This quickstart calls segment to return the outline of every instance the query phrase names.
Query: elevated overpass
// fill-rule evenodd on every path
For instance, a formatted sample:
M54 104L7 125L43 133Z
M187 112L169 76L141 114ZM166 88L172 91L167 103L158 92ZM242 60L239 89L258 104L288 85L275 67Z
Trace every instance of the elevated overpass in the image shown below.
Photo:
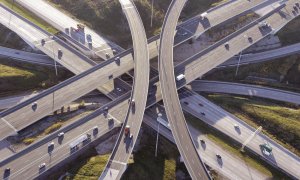
M8 125L15 128L6 129L0 139L12 133L15 133L15 129L19 130L33 123L66 104L67 104L81 96L104 84L126 72L128 72L133 66L131 51L133 50L128 50L118 55L119 60L112 58L90 69L78 76L72 78L50 89L27 101L21 103L11 109L5 111L0 114L4 122L9 122ZM30 38L37 38L32 34L39 34L40 39L47 34L25 20L28 23L24 23L29 31L23 31L31 34ZM153 55L156 50L156 43L148 45L151 59L151 51ZM81 68L85 65L76 64L76 62L70 63L66 59L66 65L79 66ZM5 14L13 13L14 17L15 14L4 7L2 7ZM23 114L24 118L22 122L18 121L19 113ZM35 101L37 104L37 109L33 110L32 105ZM14 24L13 21L6 25L13 29L10 25ZM227 12L229 19L234 15ZM16 17L16 21L23 21L25 19L19 20L20 17ZM241 7L246 7L248 6L242 3ZM1 19L5 22L8 23L6 19ZM47 52L54 56L50 52L51 48ZM155 38L149 40L154 42ZM70 58L74 60L73 54ZM219 11L223 13L226 13L225 11ZM210 20L215 22L215 19ZM86 62L86 67L89 66ZM80 82L76 80L81 79ZM37 39L33 39L34 42ZM80 61L80 59L74 59ZM76 94L74 91L76 88ZM108 88L107 86L104 91ZM226 17L225 15L221 17ZM63 65L65 64L59 62Z
M125 119L118 138L104 171L101 175L99 179L121 179L122 174L126 170L128 161L132 152L139 133L143 118L146 105L149 83L150 68L149 57L146 34L142 21L137 9L134 4L131 0L120 0L121 5L124 12L129 23L130 28L132 36L133 43L134 57L134 82L128 109ZM130 127L129 134L124 133L128 125Z
M279 24L284 23L284 21L288 21L290 19L286 19L282 22L279 22ZM275 25L277 25L276 23Z
M197 152L196 148L190 133L187 126L184 115L181 108L177 91L175 79L173 59L173 48L176 25L183 8L187 0L173 0L170 5L166 14L165 17L162 28L161 39L159 51L159 76L162 93L163 100L166 111L167 116L169 121L172 133L176 143L178 149L188 171L192 179L196 180L197 179L211 179L211 178L200 156Z
M228 82L212 81L200 80L196 80L191 83L189 88L194 91L199 92L221 93L229 94L233 94L258 97L274 100L279 101L297 104L298 106L300 103L300 95L299 93L282 90L255 85L236 83Z
M0 12L4 15L0 17L0 22L5 26L15 32L20 36L27 39L27 41L35 45L36 48L40 50L63 66L75 74L78 74L89 69L97 64L92 60L63 41L37 26L28 20L22 17L5 6L0 3ZM106 81L106 84L102 84L102 86L95 88L112 99L120 95L109 82L111 82L111 78L110 81ZM123 89L129 90L130 86L125 82L120 79L117 79L118 83L121 84Z
M16 129L10 128L5 128L6 131L2 130L3 134L1 136L2 138L12 133L15 133L15 129L19 130L29 125L59 108L64 104L69 103L79 97L94 89L96 85L103 84L101 83L106 82L110 79L106 75L112 73L114 78L129 70L132 65L124 64L123 62L118 65L115 63L115 59L111 59L99 65L94 67L86 72L78 76L76 76L50 89L27 101L21 103L15 107L5 111L0 114L4 122L8 122ZM292 15L290 18L286 19L283 18L282 21L276 21L281 27L292 19ZM197 75L190 77L186 75L189 81L185 82L187 83L198 77ZM38 108L35 110L32 109L32 103L37 102ZM17 112L23 114L22 122L18 121L19 116ZM194 62L203 60L200 58L196 59L198 55L191 57L196 60ZM129 52L125 52L119 55L122 57L124 56ZM224 42L233 37L232 36L225 38ZM264 37L261 34L257 34L262 36L256 40L258 40ZM244 28L237 33L240 33L246 29ZM72 90L76 87L76 93ZM184 82L180 82L183 83L179 86L184 86ZM256 23L255 29L259 26ZM241 34L239 37L233 39L240 39ZM194 70L194 68L190 66L186 67L191 68ZM201 54L207 52L207 49ZM81 82L76 80L81 79ZM185 71L191 73L192 71ZM248 29L249 25L245 28ZM270 16L269 19L274 16ZM271 20L269 24L272 24ZM191 62L191 59L187 60ZM207 72L209 68L205 70ZM161 88L155 88L158 90ZM253 23L250 25L255 25ZM277 26L272 26L275 28ZM232 57L234 54L232 52ZM83 82L85 86L82 85ZM4 125L8 123L3 123ZM64 100L61 98L64 97ZM196 70L200 70L200 68ZM102 70L105 69L106 71Z

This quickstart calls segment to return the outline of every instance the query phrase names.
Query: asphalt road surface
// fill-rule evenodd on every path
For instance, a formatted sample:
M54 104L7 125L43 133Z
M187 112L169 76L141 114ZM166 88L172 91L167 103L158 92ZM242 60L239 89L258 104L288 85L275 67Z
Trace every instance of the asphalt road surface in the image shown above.
M47 22L62 32L66 32L66 28L69 28L69 32L71 28L72 27L76 29L78 24L81 23L76 20L68 16L56 8L46 2L47 1L41 0L17 0L14 2L21 4L21 5L37 15L39 17ZM94 53L104 59L106 59L106 53L110 54L110 56L114 56L112 50L116 50L120 49L120 47L112 42L102 37L94 31L91 29L87 27L85 27L85 36L84 38L85 40L83 44L86 48L88 52L90 49ZM91 36L92 43L92 47L93 48L89 49L88 42L87 35Z
M133 43L135 68L134 69L134 84L132 93L130 101L130 106L127 113L126 117L116 144L114 148L107 164L105 170L99 179L120 179L127 166L127 162L130 156L135 144L142 122L146 104L147 100L148 89L149 83L149 78L150 68L146 34L143 24L137 9L134 5L134 3L129 0L120 0L121 5L129 23L132 35ZM125 129L127 125L130 126L130 131L128 135L125 135ZM134 136L131 138L128 136Z
M256 129L250 126L243 121L236 117L230 114L218 106L212 103L208 100L201 96L195 93L186 90L185 92L180 94L182 107L187 112L200 119L206 123L212 126L238 142L242 144L254 133ZM261 133L259 133L248 143L246 147L252 151L257 154L264 160L276 167L278 167L298 180L300 177L300 172L298 171L300 168L300 158L296 155L292 153L277 143ZM272 154L269 156L263 154L260 145L266 143L268 143L272 148ZM234 127L234 125L238 125L238 128ZM188 104L184 103L188 101Z
M192 179L211 179L196 149L189 131L181 108L177 91L175 79L173 59L173 48L176 25L183 8L187 0L173 0L166 14L162 29L160 46L159 53L159 76L161 87L163 100L167 115L170 125L174 139L179 150L180 154L183 159L187 169Z
M299 105L300 103L300 94L298 93L283 90L271 88L255 85L236 83L226 82L214 81L196 80L191 83L190 87L193 91L200 92L223 93L230 94L234 94L259 97L270 99L278 101L293 103Z
M54 91L43 97L45 103L41 100L36 100L38 108L33 111L32 105L35 101L34 99L18 106L17 110L9 117L3 116L2 121L6 123L4 123L4 127L11 127L5 130L3 130L0 137L5 137L10 134L15 133L15 131L27 126L31 124L37 120L58 109L62 106L72 101L90 91L94 88L96 84L100 85L109 82L111 78L117 77L126 72L130 70L133 66L132 58L131 53L120 57L120 63L112 61L104 66L105 68L100 65L97 67L102 67L100 70L96 71L89 76L85 76L85 78L81 78L80 82L75 86L69 85L65 88L60 89L60 92ZM32 39L27 39L33 42L39 42L48 35L24 21L13 15L8 11L2 7L2 13L6 15L0 17L5 17L0 21L12 29L16 29L20 31L21 37L26 37ZM66 64L73 65L77 66L76 61L71 63L67 60L75 58L72 53L71 56L66 60ZM52 39L49 43L44 44L51 48L47 50L48 54L49 54L55 57L55 50L54 55L50 53L52 48L49 44L54 43ZM22 123L18 122L19 113L21 113L24 118ZM78 64L78 67L83 67L83 64ZM8 17L12 17L10 21L8 21ZM66 97L63 101L61 97ZM156 49L156 45L154 45L154 49ZM65 57L68 55L64 55L61 57ZM74 89L76 89L76 93L75 94ZM24 107L18 110L22 106ZM79 61L82 63L84 61ZM56 99L58 96L58 100Z

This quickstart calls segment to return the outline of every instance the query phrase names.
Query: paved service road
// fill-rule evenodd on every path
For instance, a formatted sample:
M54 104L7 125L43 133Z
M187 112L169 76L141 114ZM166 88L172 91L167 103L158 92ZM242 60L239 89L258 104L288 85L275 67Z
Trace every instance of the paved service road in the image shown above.
M271 88L255 85L236 83L228 82L212 81L200 80L196 80L191 83L190 88L194 91L198 92L199 91L204 92L219 93L234 94L252 96L260 97L273 100L292 103L300 105L300 94L298 93L283 90Z
M121 130L118 139L114 148L104 171L99 179L121 179L122 174L126 170L128 161L135 144L142 122L147 100L149 81L150 66L149 59L149 55L148 51L146 33L141 19L137 9L134 4L131 0L120 0L121 5L129 23L130 29L132 34L135 66L134 69L134 82L133 89L130 100L129 105L128 111ZM127 125L131 127L128 135L125 135L125 129Z
M162 29L160 46L159 53L159 75L162 93L163 100L165 107L167 116L169 121L173 136L175 140L177 146L192 179L211 179L197 151L190 134L181 108L177 91L174 72L173 55L173 48L176 25L179 18L181 12L187 0L173 0L166 14Z

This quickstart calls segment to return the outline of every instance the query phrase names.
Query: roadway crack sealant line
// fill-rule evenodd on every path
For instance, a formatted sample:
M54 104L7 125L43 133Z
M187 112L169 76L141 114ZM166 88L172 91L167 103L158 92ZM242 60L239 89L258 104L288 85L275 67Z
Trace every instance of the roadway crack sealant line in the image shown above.
M64 81L66 82L60 84L60 87L62 87L62 84L69 84L69 82L72 82L76 80L74 79L78 79L84 76L83 74L86 74L84 75L91 73L93 71L102 67L104 67L104 65L107 65L114 62L114 60L112 57L111 59L105 62L100 65L99 65L93 69L93 68L89 70L86 72L85 72L74 78L72 78L68 81ZM12 110L14 111L20 108L26 104L27 103L28 105L28 102L31 103L38 99L39 98L34 98L30 99L30 100L18 105L19 106L17 106L13 108L9 110L11 111ZM129 54L131 52L131 48L130 50L124 51L123 53L119 54L120 58L122 55L122 57ZM36 96L38 97L42 97L46 94L48 93L46 92L50 93L48 92L50 91L48 91L42 92L45 94L43 95L38 96L40 95ZM151 38L151 41L154 41L155 39L156 38ZM128 56L130 60L132 58ZM56 86L56 89L58 89L58 86ZM7 115L7 112L10 112L8 111L6 111L6 113ZM1 112L2 116L4 115ZM126 69L125 67L123 70ZM114 77L116 77L115 75Z
M99 179L103 180L107 179L111 179L109 171L111 172L111 169L117 170L117 174L116 179L120 179L127 166L114 166L114 162L120 162L126 165L128 161L138 136L142 122L147 101L147 97L149 85L150 65L148 47L147 39L145 30L140 16L137 9L132 1L128 0L120 0L121 5L124 13L128 21L132 36L133 45L134 53L134 82L128 110L122 127L116 143L111 155L104 170ZM130 136L133 136L135 138L128 139L129 135L125 135L125 129L127 125L130 125ZM128 147L127 143L130 143L130 146ZM125 142L121 141L125 138Z
M164 19L160 41L159 56L159 76L162 93L163 101L165 106L166 112L175 141L178 148L181 156L192 179L196 180L197 179L202 180L211 178L197 151L194 143L188 128L181 108L177 91L174 72L173 55L173 48L175 32L177 23L181 12L187 0L173 0L170 5ZM195 160L197 164L189 164ZM181 135L181 138L178 136Z

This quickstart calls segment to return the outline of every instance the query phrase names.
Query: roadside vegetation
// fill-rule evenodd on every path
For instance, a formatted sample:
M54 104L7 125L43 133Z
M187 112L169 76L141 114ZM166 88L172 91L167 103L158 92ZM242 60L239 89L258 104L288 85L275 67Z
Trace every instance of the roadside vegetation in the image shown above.
M159 137L159 141L157 157L155 157L155 149L156 135L149 133L144 132L142 136L140 142L135 149L136 152L133 153L133 157L130 161L127 169L122 177L123 180L132 179L137 179L150 180L157 179L172 180L176 179L176 172L181 171L180 179L187 179L187 171L183 163L178 163L179 153L175 145L171 143L162 136ZM63 179L70 180L83 180L98 179L104 168L110 155L111 154L98 155L94 149L91 149L77 159L76 158L76 163L70 163L67 169L68 175Z
M76 18L80 20L85 24L98 32L114 42L120 45L124 48L128 48L131 43L131 36L128 24L126 18L122 12L120 4L118 0L98 0L94 1L90 0L80 0L76 1L68 0L47 0L52 3L56 6L63 9L69 13ZM148 38L159 33L164 17L171 0L158 0L154 1L153 18L153 25L151 28L151 8L152 10L151 0L134 0L144 24ZM185 19L200 12L203 12L211 7L215 3L220 1L218 0L189 0L182 14L181 18Z
M298 43L300 42L300 35L299 37L300 29L300 17L297 17L289 23L281 30L278 33L279 38L283 45L287 45L291 44Z
M105 154L107 155L95 155L84 160L78 161L77 162L73 164L72 168L68 171L70 175L66 176L65 180L97 180L101 174L104 169L108 159L109 159L110 154Z
M257 156L251 153L246 150L245 152L240 151L241 145L236 142L229 137L220 132L219 131L212 128L201 120L191 115L186 113L185 116L187 121L194 127L198 129L208 137L208 138L221 147L225 150L239 158L243 161L248 165L254 168L270 177L277 179L289 179L287 176L275 169Z
M6 96L20 92L38 90L47 88L52 86L72 76L72 74L65 70L61 69L58 70L58 76L55 75L54 68L39 66L25 63L15 62L8 60L4 58L0 58L0 96Z
M43 20L39 18L34 14L18 4L13 0L0 0L1 4L2 3L13 10L14 11L19 14L25 18L26 18L40 27L49 32L53 34L57 33L59 31L54 28L54 27L50 25L46 22Z
M57 116L50 117L46 117L46 121L40 121L37 123L33 125L22 131L21 130L20 136L19 138L12 141L13 145L18 145L20 142L26 144L24 145L28 145L52 133L63 127L64 127L77 120L87 115L92 112L91 110L87 111L81 110L77 110L79 111L76 111L61 115ZM22 135L27 133L28 131L32 133L29 135Z
M238 70L237 76L235 76L236 71L237 67L233 67L221 69L218 69L207 74L204 78L208 80L213 80L226 81L246 83L253 84L263 85L282 89L291 91L300 92L300 55L293 55L291 56L282 58L275 60L262 63L251 64L244 66L240 66ZM262 79L254 80L248 77L257 77Z
M243 120L250 125L256 128L262 125L263 133L275 140L295 154L300 155L300 119L299 121L300 113L300 108L294 105L281 103L279 104L268 100L262 99L228 95L221 95L216 94L212 95L207 95L208 99L214 102L229 112L233 114Z

